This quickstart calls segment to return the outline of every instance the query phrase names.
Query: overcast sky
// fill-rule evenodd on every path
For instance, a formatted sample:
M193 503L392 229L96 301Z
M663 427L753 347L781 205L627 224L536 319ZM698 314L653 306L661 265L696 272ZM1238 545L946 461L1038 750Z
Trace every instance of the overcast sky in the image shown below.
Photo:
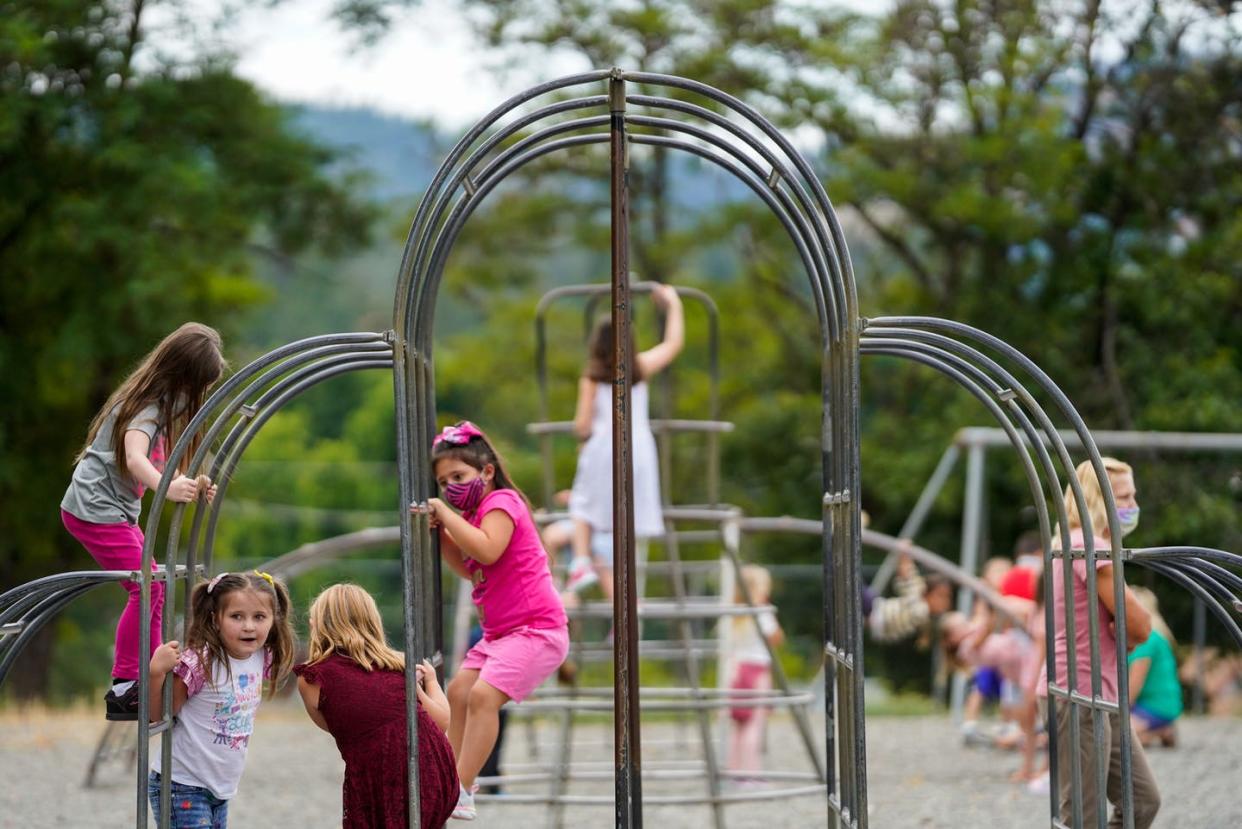
M257 4L243 15L241 24L227 38L239 55L238 72L281 100L368 106L393 114L435 118L447 127L463 127L473 122L510 95L548 78L581 70L583 66L567 58L547 61L527 71L501 76L492 71L482 50L474 45L463 21L454 10L453 0L425 0L416 8L400 14L390 32L376 46L360 47L328 20L328 0L290 0L271 10Z

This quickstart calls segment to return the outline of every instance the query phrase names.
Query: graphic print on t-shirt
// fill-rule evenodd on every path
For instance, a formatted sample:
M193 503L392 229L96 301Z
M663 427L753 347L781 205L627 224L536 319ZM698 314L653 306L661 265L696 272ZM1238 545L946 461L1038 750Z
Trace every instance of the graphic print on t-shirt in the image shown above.
M240 751L247 746L251 731L255 712L260 700L262 689L262 681L258 673L242 672L235 676L223 700L216 704L212 719L215 735L214 744L227 746L231 750Z

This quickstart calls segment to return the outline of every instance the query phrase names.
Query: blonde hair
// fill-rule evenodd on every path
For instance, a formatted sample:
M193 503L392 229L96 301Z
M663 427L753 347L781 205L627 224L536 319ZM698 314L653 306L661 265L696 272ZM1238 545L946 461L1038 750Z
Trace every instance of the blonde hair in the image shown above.
M750 601L756 605L766 604L771 600L772 578L770 572L764 567L754 564L746 564L739 571L739 582L735 589L734 601L738 604L746 603L746 596L749 595ZM733 618L733 623L735 627L755 624L749 616L738 615ZM746 589L745 594L742 589L744 584Z
M1157 597L1150 589L1140 586L1129 586L1139 604L1148 612L1151 618L1152 627L1160 633L1172 648L1176 648L1176 641L1171 631L1159 610Z
M374 598L362 588L352 584L337 584L325 588L312 603L309 613L310 628L307 664L313 665L326 659L334 653L350 658L367 671L375 669L404 670L405 664L404 654L390 647L386 639L379 611Z
M1083 492L1083 498L1087 509L1093 535L1103 538L1109 529L1107 511L1102 489L1091 462L1087 460L1079 464L1075 471L1075 476ZM1083 521L1071 486L1066 486L1064 502L1070 530L1083 528ZM1133 474L1132 468L1127 464L1112 457L1103 457L1102 463L1110 479L1120 475ZM1059 533L1054 542L1059 540Z

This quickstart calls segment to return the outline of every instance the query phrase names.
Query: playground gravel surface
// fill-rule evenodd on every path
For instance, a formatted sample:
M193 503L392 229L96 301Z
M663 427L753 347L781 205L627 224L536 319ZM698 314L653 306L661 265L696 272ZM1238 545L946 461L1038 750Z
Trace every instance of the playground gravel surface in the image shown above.
M867 722L872 827L1015 827L1048 827L1048 801L1006 781L1019 759L1012 753L963 746L947 717L882 717ZM118 759L104 767L94 788L81 785L104 722L93 713L0 710L0 828L94 827L123 829L134 826L134 773ZM240 793L230 805L232 829L339 826L342 765L330 737L314 728L295 702L275 701L261 708ZM1242 765L1242 719L1189 719L1182 723L1180 748L1151 751L1150 757L1164 800L1156 827L1242 827L1242 801L1237 791ZM724 809L727 827L806 827L827 825L824 798L815 795L772 801L731 804ZM649 768L698 754L698 729L690 723L657 722L644 725L643 759ZM511 772L550 756L556 730L549 719L533 725L514 719L503 758ZM545 807L491 801L482 805L474 827L545 827L548 823ZM603 773L611 768L611 725L601 722L576 728L574 757ZM769 736L769 766L787 769L808 769L802 745L789 720L776 718ZM705 829L713 825L707 806L649 806L643 811L646 826ZM613 823L610 807L569 807L564 826L605 827ZM701 779L648 784L648 795L704 791ZM574 793L607 794L612 785L607 779L575 786ZM512 788L513 793L540 791L541 787ZM731 786L726 791L753 792L753 788Z

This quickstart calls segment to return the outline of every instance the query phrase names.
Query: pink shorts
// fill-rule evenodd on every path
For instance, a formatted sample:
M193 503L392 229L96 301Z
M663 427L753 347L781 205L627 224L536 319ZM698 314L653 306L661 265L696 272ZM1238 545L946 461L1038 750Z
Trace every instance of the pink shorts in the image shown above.
M519 628L497 639L482 639L468 651L461 666L462 670L478 670L480 679L507 695L515 702L522 701L559 668L568 654L569 638L567 626L546 629L526 627Z

